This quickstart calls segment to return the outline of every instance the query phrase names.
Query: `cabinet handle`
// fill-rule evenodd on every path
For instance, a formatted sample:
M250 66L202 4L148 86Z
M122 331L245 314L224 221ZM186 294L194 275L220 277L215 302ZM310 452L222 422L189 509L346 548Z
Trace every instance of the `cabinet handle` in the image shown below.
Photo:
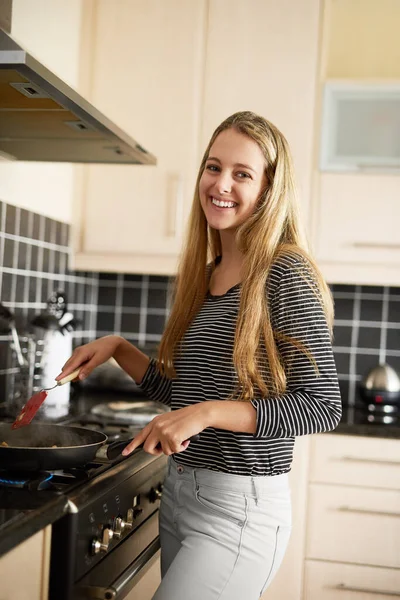
M356 592L367 593L377 595L382 595L400 598L400 594L396 592L381 590L349 586L345 584L341 583L333 588L339 591L345 591Z
M340 460L352 462L360 462L378 464L384 464L394 466L400 466L400 461L388 460L382 459L373 459L357 457L347 456L343 456Z
M352 245L357 248L366 248L387 249L400 249L400 244L396 243L384 242L353 242Z
M172 202L173 202L173 207L171 211L171 215L168 219L169 226L168 236L178 239L182 237L183 229L183 218L184 196L184 179L180 176L173 176L170 182Z
M361 513L366 514L395 517L400 517L400 513L396 512L382 511L378 511L359 508L354 508L347 506L342 506L337 509L337 510L341 512Z

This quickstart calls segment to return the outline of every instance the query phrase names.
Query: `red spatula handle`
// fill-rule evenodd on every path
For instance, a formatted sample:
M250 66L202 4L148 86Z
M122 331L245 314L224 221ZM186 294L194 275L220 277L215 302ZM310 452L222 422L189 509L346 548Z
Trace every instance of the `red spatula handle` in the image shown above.
M33 395L24 406L15 421L10 428L17 429L24 426L28 425L32 420L38 410L47 397L47 392L43 390Z

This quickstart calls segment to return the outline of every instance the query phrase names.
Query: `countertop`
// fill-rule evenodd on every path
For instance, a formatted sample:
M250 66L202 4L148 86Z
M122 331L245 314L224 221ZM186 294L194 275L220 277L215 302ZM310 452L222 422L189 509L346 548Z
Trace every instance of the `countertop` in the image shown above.
M0 487L0 555L5 553L38 531L55 522L67 512L68 508L67 500L65 496L47 491L44 496L40 497L40 492L36 502L33 492L28 492L30 509L24 509L23 504L19 506L21 495L16 493L21 491ZM400 438L400 424L382 425L375 423L365 423L364 413L358 409L352 409L345 406L340 424L330 435L351 435L377 438ZM40 414L40 420L49 422L67 422L77 418L81 415L88 415L92 407L100 402L108 402L122 397L111 392L105 392L101 394L90 392L79 393L75 390L70 403L62 416L55 420L52 411L46 411L44 406ZM0 414L0 420L10 420L10 415ZM133 396L124 396L125 400Z

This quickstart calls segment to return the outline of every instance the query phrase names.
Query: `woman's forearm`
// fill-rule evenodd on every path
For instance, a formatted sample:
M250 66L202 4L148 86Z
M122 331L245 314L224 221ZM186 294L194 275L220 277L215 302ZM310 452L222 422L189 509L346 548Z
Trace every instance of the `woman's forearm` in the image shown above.
M250 402L226 401L207 401L202 404L205 415L205 420L206 426L236 432L255 434L256 430L256 410Z
M149 357L142 352L128 341L121 337L120 341L113 355L114 358L121 367L125 371L132 377L137 384L140 384L147 369L149 364Z

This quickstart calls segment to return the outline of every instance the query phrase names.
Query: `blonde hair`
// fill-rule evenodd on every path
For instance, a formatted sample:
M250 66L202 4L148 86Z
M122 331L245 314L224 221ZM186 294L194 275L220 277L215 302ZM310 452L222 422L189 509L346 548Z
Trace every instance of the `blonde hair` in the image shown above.
M229 117L214 131L201 162L197 179L186 238L175 283L174 300L168 321L159 348L159 369L169 377L175 377L174 358L179 355L184 334L204 302L208 289L210 271L207 266L209 260L214 261L222 252L220 236L218 231L209 227L202 209L199 194L199 184L212 145L221 132L231 128L249 137L257 143L265 158L266 189L262 192L255 211L237 230L236 238L238 246L244 257L239 308L234 344L233 361L238 379L238 387L234 396L240 400L250 400L259 392L265 397L285 392L286 386L285 366L282 362L276 343L278 336L273 330L270 318L265 285L272 266L280 255L294 254L306 260L313 274L314 281L310 285L317 293L331 330L333 318L333 305L329 289L310 255L299 217L292 162L287 141L278 129L267 120L249 111L235 113ZM315 363L307 349L298 340L285 339L304 352ZM271 374L267 382L263 376L266 366Z

